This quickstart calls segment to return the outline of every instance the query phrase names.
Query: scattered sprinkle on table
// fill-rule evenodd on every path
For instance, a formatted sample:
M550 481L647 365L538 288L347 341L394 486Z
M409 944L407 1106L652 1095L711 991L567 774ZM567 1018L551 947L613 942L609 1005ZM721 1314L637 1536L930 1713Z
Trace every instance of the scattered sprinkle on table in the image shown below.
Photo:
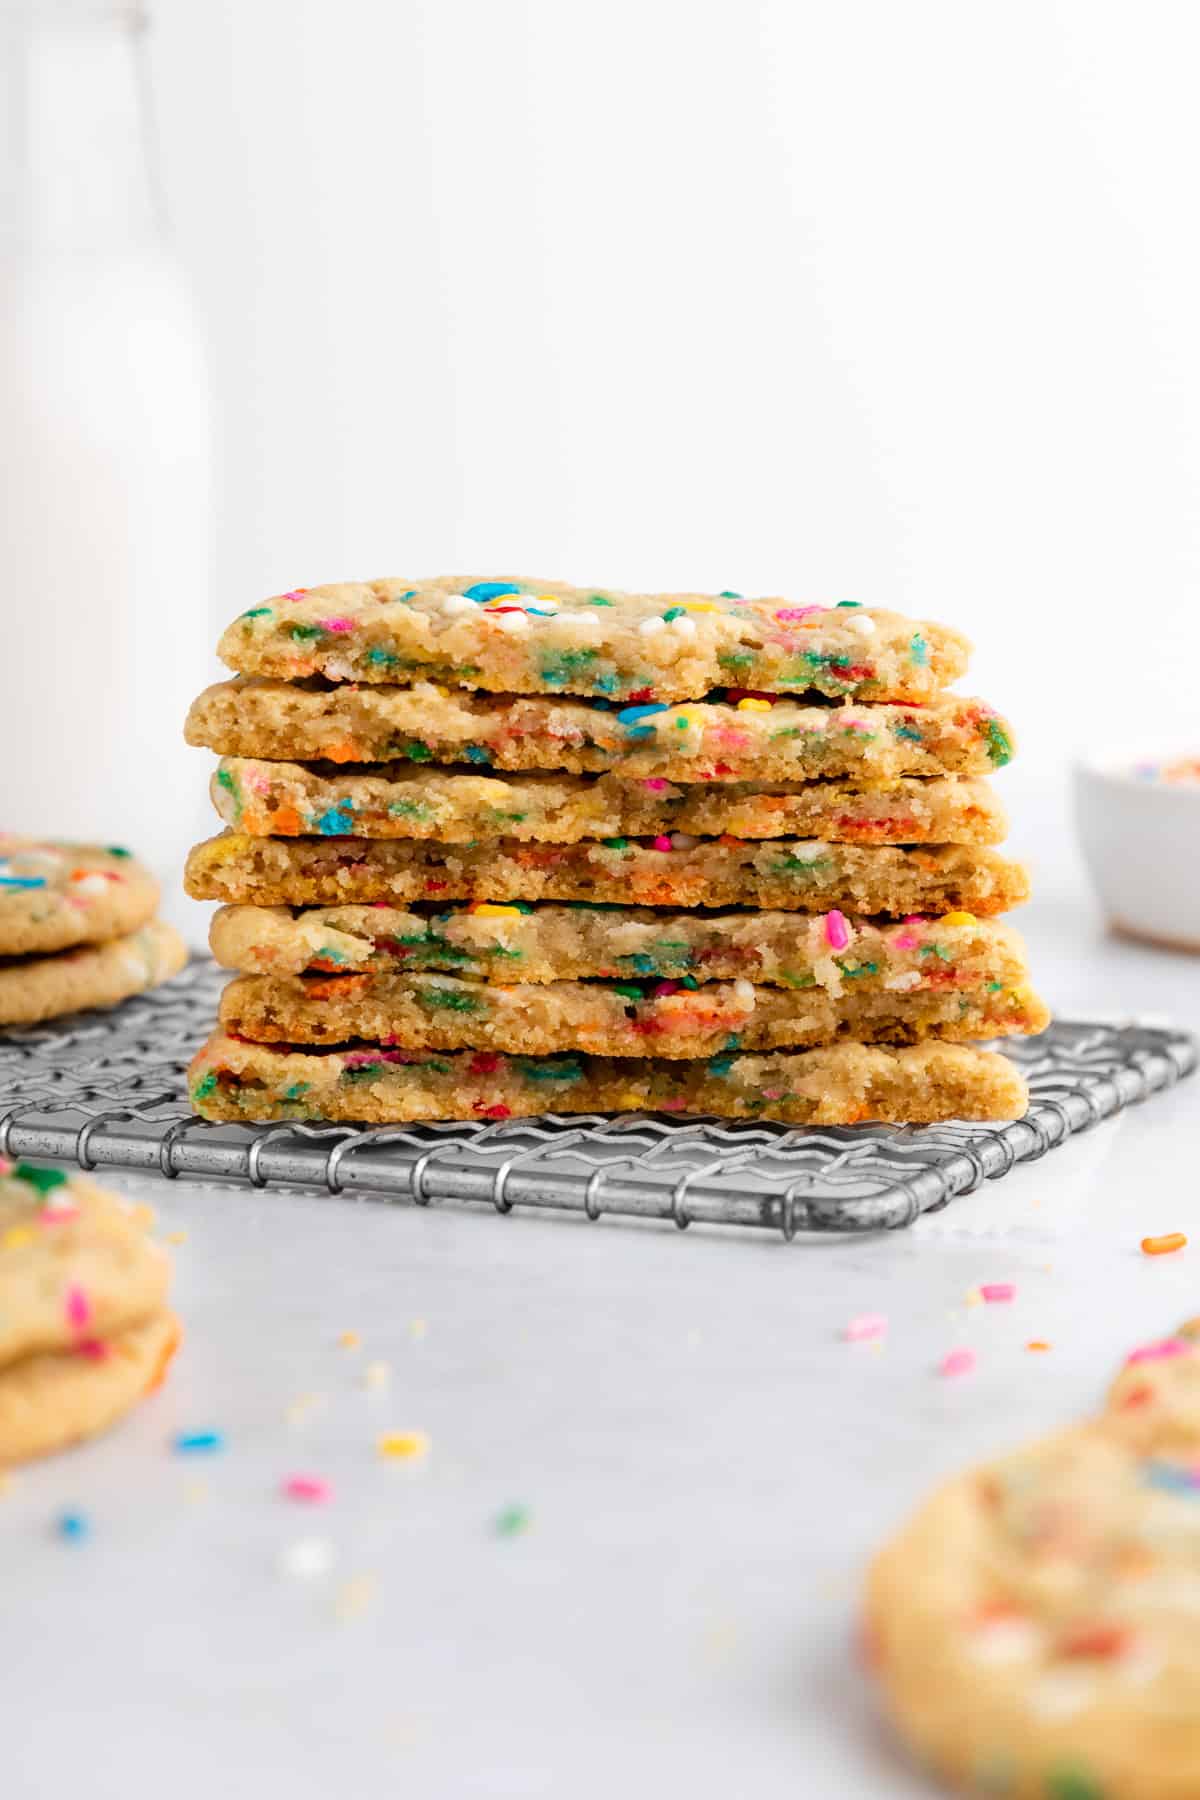
M390 1383L391 1373L390 1365L384 1361L376 1361L368 1364L363 1374L364 1385L373 1389L379 1389L387 1387Z
M280 1567L285 1575L299 1579L315 1579L329 1573L336 1563L337 1557L335 1547L328 1540L312 1537L296 1540L283 1548L280 1557Z
M1016 1294L1015 1284L1008 1282L994 1282L982 1284L978 1290L984 1303L1003 1303L1012 1301Z
M382 1458L392 1460L419 1460L427 1456L430 1448L430 1439L424 1431L381 1433L376 1439L377 1454Z
M1042 1352L1049 1351L1052 1347L1049 1341L1039 1339L1035 1339L1027 1342L1025 1347L1027 1351L1034 1352Z
M360 1574L349 1579L340 1586L336 1597L335 1610L338 1617L343 1620L350 1620L361 1615L371 1603L375 1587L374 1579L368 1575Z
M519 1535L529 1528L532 1518L531 1510L518 1502L502 1508L495 1516L492 1522L492 1528L495 1535L506 1538Z
M360 1335L357 1331L350 1329L340 1333L337 1342L339 1347L347 1349L356 1349L360 1347L361 1341Z
M427 1332L427 1321L423 1318L413 1318L409 1324L409 1332L411 1337L418 1340L423 1339Z
M976 1353L968 1348L956 1348L946 1353L940 1362L938 1372L942 1377L955 1377L972 1372L976 1366Z
M288 1406L285 1413L286 1422L295 1425L303 1423L313 1411L319 1410L324 1404L324 1396L313 1391L298 1396Z
M1174 1232L1168 1234L1144 1237L1141 1241L1141 1251L1149 1256L1157 1256L1178 1251L1186 1247L1188 1240L1186 1235L1180 1232Z
M221 1452L225 1447L224 1435L218 1430L203 1430L194 1432L177 1434L173 1440L173 1449L179 1454L200 1454Z
M887 1316L881 1313L866 1313L850 1318L844 1330L845 1340L852 1343L880 1338L887 1330Z
M90 1534L91 1528L90 1521L85 1513L74 1511L63 1512L58 1518L55 1527L57 1535L65 1541L74 1542L84 1541Z
M184 1244L187 1240L188 1233L184 1230L180 1230L168 1234L166 1238L166 1242L171 1245L176 1246Z
M295 1474L285 1478L282 1483L282 1492L286 1498L305 1503L322 1504L329 1502L333 1496L332 1485L322 1477L305 1474Z

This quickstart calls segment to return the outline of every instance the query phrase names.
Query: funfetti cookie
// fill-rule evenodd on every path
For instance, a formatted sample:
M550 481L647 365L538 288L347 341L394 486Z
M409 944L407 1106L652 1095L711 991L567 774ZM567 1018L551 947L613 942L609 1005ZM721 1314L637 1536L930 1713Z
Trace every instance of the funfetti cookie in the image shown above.
M166 1253L149 1235L153 1219L147 1207L133 1206L80 1175L28 1163L5 1164L0 1175L0 1466L55 1450L105 1429L158 1382L180 1337L178 1322L166 1306L171 1267Z
M923 1764L960 1790L1020 1800L1194 1800L1200 1789L1200 1343L1194 1320L1172 1336L1133 1349L1100 1417L959 1476L936 1491L876 1561L867 1588L867 1648L894 1722Z
M210 792L216 812L231 828L259 836L341 835L377 839L395 837L467 843L494 837L557 843L618 836L696 835L759 838L799 836L858 843L996 843L1005 836L1005 813L985 780L904 778L893 788L860 791L841 781L788 784L726 783L682 786L664 779L631 780L615 775L483 774L389 764L349 768L225 757L214 774Z
M337 681L396 683L420 677L459 686L513 694L578 693L616 699L687 700L724 686L872 701L924 701L964 672L970 648L965 637L947 627L846 601L832 607L732 594L637 594L514 578L441 577L430 580L393 579L296 589L250 608L223 633L218 649L223 660L235 671L292 680L316 673Z
M51 955L19 957L0 968L0 1025L28 1025L86 1009L111 1007L123 1000L157 986L178 973L187 962L187 947L177 932L163 921L155 920L138 930L105 943L85 945Z
M127 849L0 835L0 957L52 952L86 943L98 943L130 934L152 917L159 898L158 882Z

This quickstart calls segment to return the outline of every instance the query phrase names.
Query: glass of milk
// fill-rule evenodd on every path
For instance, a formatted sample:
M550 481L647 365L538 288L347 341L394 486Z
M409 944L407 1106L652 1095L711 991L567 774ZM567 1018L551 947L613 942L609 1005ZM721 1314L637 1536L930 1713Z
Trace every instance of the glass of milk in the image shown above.
M184 899L179 872L188 846L214 829L195 759L180 738L188 701L216 672L210 644L210 475L208 382L203 348L188 296L164 235L141 55L146 20L142 8L64 0L0 0L0 559L6 644L0 663L0 829L128 845L153 867L163 883L163 910L194 944L202 943L209 909Z

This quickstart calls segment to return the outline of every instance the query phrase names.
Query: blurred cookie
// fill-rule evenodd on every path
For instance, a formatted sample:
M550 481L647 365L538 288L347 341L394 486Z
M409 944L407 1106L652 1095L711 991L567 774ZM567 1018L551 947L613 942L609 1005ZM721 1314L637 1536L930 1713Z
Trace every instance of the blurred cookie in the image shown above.
M0 957L57 951L80 944L102 942L134 932L153 916L160 895L157 881L126 849L0 835Z
M133 933L99 944L90 944L53 955L22 957L0 966L0 1025L26 1025L88 1008L105 1008L156 986L178 973L187 962L187 949L176 930L157 919Z

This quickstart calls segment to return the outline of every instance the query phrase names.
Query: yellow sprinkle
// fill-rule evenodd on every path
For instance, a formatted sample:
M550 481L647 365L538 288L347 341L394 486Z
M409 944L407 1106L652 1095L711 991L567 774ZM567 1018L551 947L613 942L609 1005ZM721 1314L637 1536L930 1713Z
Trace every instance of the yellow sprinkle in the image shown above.
M208 1499L210 1491L208 1483L202 1480L193 1480L185 1485L183 1492L185 1501L190 1504L200 1504Z
M430 1446L429 1436L423 1431L381 1433L376 1440L376 1448L379 1456L386 1459L405 1460L420 1460L428 1455Z
M427 1321L423 1318L414 1318L409 1323L409 1332L411 1337L418 1340L423 1339L427 1332Z
M737 704L737 710L756 711L772 711L772 705L770 701L752 697L747 697L740 700Z
M479 903L471 909L476 916L492 917L511 916L520 916L520 909L514 905L491 903Z
M166 1242L172 1245L181 1245L187 1241L187 1232L182 1230L168 1234L166 1238Z
M439 684L432 684L438 695L444 698L449 697L449 691L447 687Z
M368 1365L364 1372L364 1384L371 1388L383 1388L389 1384L391 1371L389 1364L383 1361L377 1361Z
M35 1234L30 1228L22 1226L11 1226L0 1237L0 1249L13 1250L26 1247L34 1241Z
M955 911L943 916L941 923L947 926L972 926L978 923L975 915L966 911Z
M618 1104L623 1109L637 1110L643 1108L645 1103L644 1096L635 1090L627 1090L619 1097Z
M335 1611L339 1619L346 1621L362 1615L369 1606L374 1595L375 1583L370 1575L360 1574L343 1583L338 1590L335 1603Z
M972 1288L967 1291L965 1298L966 1305L970 1307L976 1306L982 1303L983 1297L978 1288Z
M345 1330L339 1335L338 1342L339 1347L350 1349L355 1349L359 1347L361 1342L360 1334L354 1330Z
M682 605L689 610L708 612L716 612L720 610L714 602L708 601L682 601Z
M303 1423L311 1413L322 1408L324 1404L324 1396L319 1393L309 1392L299 1396L289 1404L285 1412L286 1423L297 1425Z
M130 1215L133 1221L142 1227L148 1229L155 1223L156 1215L154 1208L145 1202L135 1204L132 1208Z

